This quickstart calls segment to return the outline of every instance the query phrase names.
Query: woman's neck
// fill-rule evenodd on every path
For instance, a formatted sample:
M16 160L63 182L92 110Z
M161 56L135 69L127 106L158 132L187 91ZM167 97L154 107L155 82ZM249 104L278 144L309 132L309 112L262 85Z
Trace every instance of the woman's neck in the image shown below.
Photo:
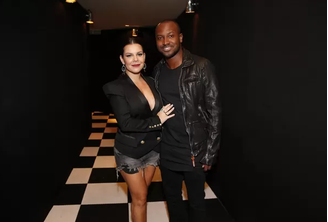
M131 80L135 83L138 83L141 79L142 78L140 73L137 74L126 72L126 76L127 74Z

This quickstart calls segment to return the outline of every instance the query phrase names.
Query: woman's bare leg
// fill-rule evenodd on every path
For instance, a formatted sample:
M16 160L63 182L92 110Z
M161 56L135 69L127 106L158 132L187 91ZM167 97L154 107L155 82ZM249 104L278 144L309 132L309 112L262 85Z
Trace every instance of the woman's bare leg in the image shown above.
M156 169L156 167L150 165L148 166L144 169L144 176L145 182L147 186L148 187L151 183L153 177Z
M147 220L147 197L148 187L143 176L143 174L142 170L139 170L139 172L134 174L128 174L123 171L120 171L124 179L128 186L131 196L132 200L131 207L132 221L135 222L146 222Z

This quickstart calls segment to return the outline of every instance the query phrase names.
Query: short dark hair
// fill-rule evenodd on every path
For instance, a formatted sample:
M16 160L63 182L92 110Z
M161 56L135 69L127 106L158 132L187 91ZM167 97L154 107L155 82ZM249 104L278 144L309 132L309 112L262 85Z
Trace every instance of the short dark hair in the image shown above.
M166 20L163 20L157 24L156 29L160 24L164 23L171 22L175 23L178 29L178 34L182 33L181 32L181 30L180 26L177 21L169 19L164 19Z
M125 54L124 53L124 48L126 45L133 44L137 44L141 45L141 46L143 50L143 46L138 38L134 37L129 37L123 44L121 50L122 48L121 55Z

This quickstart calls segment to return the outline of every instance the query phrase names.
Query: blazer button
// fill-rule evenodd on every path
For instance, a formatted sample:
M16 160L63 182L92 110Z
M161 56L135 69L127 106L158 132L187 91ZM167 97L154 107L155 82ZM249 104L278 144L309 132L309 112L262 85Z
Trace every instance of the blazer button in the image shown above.
M143 140L142 139L140 143L142 144L145 144L145 141Z
M157 137L158 142L161 138L159 137Z

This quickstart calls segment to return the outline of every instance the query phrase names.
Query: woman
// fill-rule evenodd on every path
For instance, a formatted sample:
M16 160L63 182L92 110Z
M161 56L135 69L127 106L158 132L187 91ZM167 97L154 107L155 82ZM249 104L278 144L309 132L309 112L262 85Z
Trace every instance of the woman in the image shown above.
M161 129L162 125L167 119L172 118L175 114L171 114L174 109L173 105L169 104L163 107L160 96L156 90L153 79L146 77L141 74L141 70L146 68L145 59L145 54L142 47L135 38L130 38L127 43L123 48L123 52L120 58L123 65L122 68L123 73L114 81L108 83L103 86L104 93L108 97L114 114L118 124L118 130L115 139L115 144L114 153L117 166L116 170L120 172L128 186L132 198L131 211L133 222L146 222L147 214L146 212L148 187L152 180L156 167L159 162L159 143L161 139Z

